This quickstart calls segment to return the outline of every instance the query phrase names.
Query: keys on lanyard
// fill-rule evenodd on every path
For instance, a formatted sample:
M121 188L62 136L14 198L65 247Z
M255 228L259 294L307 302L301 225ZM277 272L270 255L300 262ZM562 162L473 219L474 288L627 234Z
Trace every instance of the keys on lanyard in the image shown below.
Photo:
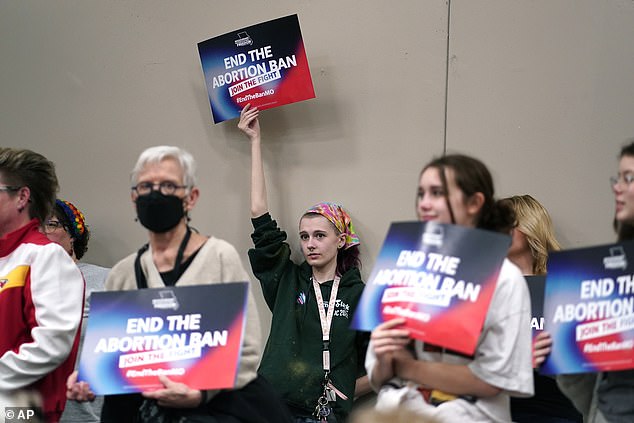
M321 422L327 422L327 417L331 414L332 410L329 405L327 397L323 395L319 399L317 405L315 409L314 416Z
M319 398L314 413L315 418L322 422L327 422L327 417L331 414L332 409L328 402L332 401L336 401L336 394L331 387L329 378L330 366L330 353L329 349L330 339L330 332L336 301L340 278L336 276L333 281L330 298L328 304L328 309L326 312L320 286L314 277L311 278L316 297L319 314L322 333L323 348L322 353L322 361L324 373L323 392Z
M323 384L323 394L319 397L317 405L313 414L321 422L327 422L327 417L332 413L332 409L328 402L336 401L336 394L330 387L329 372L325 372Z

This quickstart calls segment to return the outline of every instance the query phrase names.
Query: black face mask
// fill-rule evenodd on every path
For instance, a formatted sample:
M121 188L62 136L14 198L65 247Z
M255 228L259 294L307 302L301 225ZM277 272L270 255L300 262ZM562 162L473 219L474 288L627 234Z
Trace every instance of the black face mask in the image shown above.
M164 233L175 227L185 215L182 199L174 195L164 195L158 191L153 191L146 195L138 196L136 200L136 206L138 219L143 226L149 230L156 233Z

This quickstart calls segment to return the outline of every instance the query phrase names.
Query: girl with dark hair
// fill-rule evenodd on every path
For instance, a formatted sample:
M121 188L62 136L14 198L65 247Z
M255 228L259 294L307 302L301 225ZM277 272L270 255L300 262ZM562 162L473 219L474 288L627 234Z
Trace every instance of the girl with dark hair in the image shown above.
M299 237L305 261L298 265L290 259L291 252L284 233L269 214L261 153L259 110L248 105L242 111L238 127L250 138L252 149L252 172L251 207L254 248L248 251L253 273L261 284L265 300L272 313L271 330L258 371L275 386L284 398L297 422L343 422L350 411L354 397L369 391L363 369L363 359L367 348L368 334L350 330L349 325L364 286L359 270L359 241L348 213L338 204L320 203L307 210L299 221Z
M509 396L529 396L533 394L531 358L530 301L527 285L519 269L506 258L502 265L481 333L473 356L468 356L417 340L411 341L409 330L401 329L405 319L399 318L382 323L372 333L366 361L366 367L372 387L378 392L377 408L384 410L400 407L411 409L421 415L434 417L442 422L510 422ZM437 158L424 167L420 175L417 196L416 209L419 220L464 226L508 233L514 222L514 214L509 207L495 200L491 175L483 162L468 156L455 154Z
M597 373L588 373L564 375L558 375L557 381L561 389L571 400L584 417L584 422L591 423L622 423L634 421L634 369ZM615 196L615 225L618 241L634 240L634 141L631 141L621 149L617 176L609 179Z

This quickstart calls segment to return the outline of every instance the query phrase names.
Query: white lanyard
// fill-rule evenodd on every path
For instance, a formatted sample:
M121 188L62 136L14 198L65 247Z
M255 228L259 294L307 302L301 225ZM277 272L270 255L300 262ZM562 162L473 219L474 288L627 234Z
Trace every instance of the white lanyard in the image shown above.
M340 277L336 276L333 281L328 307L327 314L325 310L320 286L314 277L312 277L313 286L315 293L318 307L322 331L323 349L323 367L324 371L329 372L330 370L330 356L329 352L330 332L335 306Z

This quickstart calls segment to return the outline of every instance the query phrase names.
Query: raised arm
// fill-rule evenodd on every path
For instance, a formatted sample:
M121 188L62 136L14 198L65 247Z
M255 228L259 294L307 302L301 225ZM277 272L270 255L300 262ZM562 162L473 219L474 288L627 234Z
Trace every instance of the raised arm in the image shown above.
M251 108L250 104L247 104L241 112L238 128L244 132L249 138L251 142L252 159L251 166L251 214L253 218L261 216L268 212L268 208L267 195L264 172L261 151L261 144L260 127L258 118L259 114L259 110L255 107Z

